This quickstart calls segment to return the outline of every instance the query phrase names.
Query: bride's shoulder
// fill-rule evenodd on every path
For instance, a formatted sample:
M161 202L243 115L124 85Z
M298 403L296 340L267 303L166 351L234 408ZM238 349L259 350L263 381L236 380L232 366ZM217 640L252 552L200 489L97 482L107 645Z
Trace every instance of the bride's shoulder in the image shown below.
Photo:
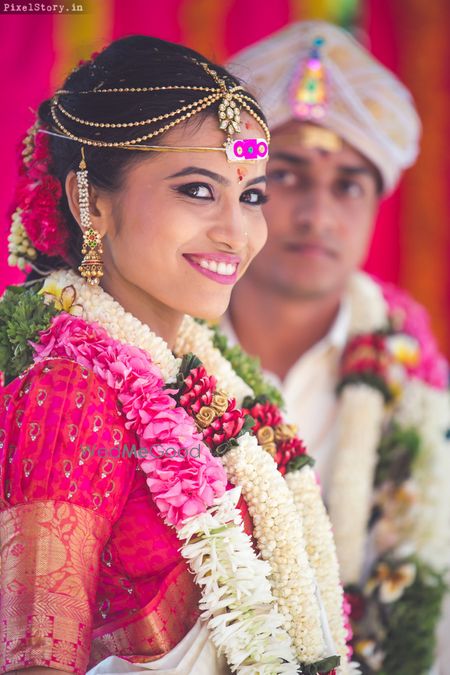
M112 453L110 449L134 444L135 437L126 427L116 394L91 370L67 358L54 358L34 364L3 388L0 398L0 509L31 501L48 499L66 501L95 510L111 519L121 511L126 495L125 486L131 482L136 461L133 457L123 458L122 453Z

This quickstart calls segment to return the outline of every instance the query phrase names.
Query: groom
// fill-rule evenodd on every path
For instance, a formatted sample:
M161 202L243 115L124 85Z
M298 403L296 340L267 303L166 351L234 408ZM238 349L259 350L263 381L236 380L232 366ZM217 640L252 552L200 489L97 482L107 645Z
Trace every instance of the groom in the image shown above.
M444 569L450 561L450 508L445 463L450 452L445 436L449 425L448 378L447 364L439 354L423 309L397 288L376 281L359 270L367 254L380 201L395 188L403 171L416 161L421 124L408 90L345 31L326 23L306 22L294 24L233 57L228 67L251 87L268 115L272 133L268 173L269 201L264 211L269 225L269 240L234 291L230 308L221 325L230 341L259 357L268 376L282 388L288 413L313 455L334 526L342 573L352 607L355 658L362 662L364 673L428 673L435 657L435 634L442 607ZM439 497L432 499L429 486Z

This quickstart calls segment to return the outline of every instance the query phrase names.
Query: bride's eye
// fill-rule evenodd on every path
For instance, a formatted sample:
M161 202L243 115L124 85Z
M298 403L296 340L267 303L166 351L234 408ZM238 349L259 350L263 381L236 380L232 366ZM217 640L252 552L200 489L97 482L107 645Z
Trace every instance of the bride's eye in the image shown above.
M268 201L269 197L260 190L256 189L249 189L242 193L240 200L245 203L254 206L259 206L264 204Z
M202 183L190 183L188 184L180 185L175 187L176 191L182 194L195 199L204 200L213 200L213 193L211 188L208 184Z

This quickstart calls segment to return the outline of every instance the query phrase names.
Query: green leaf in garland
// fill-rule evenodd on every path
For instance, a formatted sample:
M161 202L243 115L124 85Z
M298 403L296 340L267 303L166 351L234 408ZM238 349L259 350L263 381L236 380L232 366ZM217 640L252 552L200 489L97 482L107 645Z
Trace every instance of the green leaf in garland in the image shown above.
M198 367L202 365L201 361L197 356L192 353L188 353L183 356L180 368L180 373L187 377L191 371Z
M365 384L377 390L382 394L385 401L387 403L391 401L393 397L393 393L388 386L386 382L383 378L376 375L370 371L364 372L352 373L342 378L337 387L337 392L339 395L347 385L356 384Z
M364 612L357 618L353 619L354 643L366 640L375 640L377 651L384 654L383 664L374 671L358 653L355 658L361 662L363 675L372 675L375 671L381 675L411 675L411 673L426 673L430 671L435 660L436 640L436 630L441 614L443 600L448 587L444 579L444 573L438 573L422 562L417 557L413 556L401 560L395 559L395 565L412 562L416 567L415 581L409 586L405 587L401 596L396 600L390 603L381 602L378 593L366 594L360 587L346 588L347 593L352 592L364 597Z
M254 426L256 421L255 420L251 415L247 414L245 417L244 423L242 428L240 432L239 432L237 436L238 438L248 432L251 432Z
M31 364L33 360L33 350L29 343L37 341L40 333L48 328L52 318L58 313L53 305L46 305L42 297L37 294L42 285L42 281L30 286L11 286L7 288L0 302L0 369L4 374L6 383L10 382Z
M192 353L188 353L183 356L179 372L177 374L176 379L175 386L178 390L177 397L183 393L184 382L192 370L202 365L202 363L199 358ZM173 386L167 384L165 388L169 389L173 388Z
M215 448L210 451L213 456L220 457L226 454L230 450L234 447L238 445L237 439L232 438L219 445Z
M227 338L221 331L218 325L210 326L213 333L213 344L230 363L234 370L253 391L256 398L263 396L272 403L283 409L285 408L284 402L280 391L263 377L259 359L250 356L243 351L241 347L237 345L229 347ZM197 320L201 323L205 322Z
M265 395L260 395L256 397L248 396L246 396L243 401L242 406L243 408L250 409L255 405L258 404L263 405L268 402L268 397Z
M314 675L325 674L338 668L340 664L340 656L331 656L311 664L301 664L298 672L302 675Z
M407 480L411 475L413 465L419 455L421 448L421 442L418 430L414 428L402 428L397 424L393 424L391 428L383 437L378 450L378 461L375 478L375 485L377 486L388 480L392 481L398 485Z
M286 473L297 471L308 465L312 467L315 463L315 460L307 454L297 456L290 460L286 466Z
M387 673L396 673L396 675L411 675L411 673L428 673L434 664L436 645L436 630L441 614L443 599L448 588L444 581L443 575L435 572L428 566L420 563L416 560L417 570L415 582L405 590L400 599L393 605L386 618L386 627L388 639L382 647L385 652L385 657L383 663L383 670Z

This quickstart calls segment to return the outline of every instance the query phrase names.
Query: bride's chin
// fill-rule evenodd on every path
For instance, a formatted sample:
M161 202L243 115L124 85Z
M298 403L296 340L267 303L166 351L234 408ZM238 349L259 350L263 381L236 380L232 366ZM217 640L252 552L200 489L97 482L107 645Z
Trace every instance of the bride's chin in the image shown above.
M222 302L202 303L196 302L185 309L184 313L193 316L193 317L207 321L213 321L219 318L227 311L230 301L230 297L228 297Z

